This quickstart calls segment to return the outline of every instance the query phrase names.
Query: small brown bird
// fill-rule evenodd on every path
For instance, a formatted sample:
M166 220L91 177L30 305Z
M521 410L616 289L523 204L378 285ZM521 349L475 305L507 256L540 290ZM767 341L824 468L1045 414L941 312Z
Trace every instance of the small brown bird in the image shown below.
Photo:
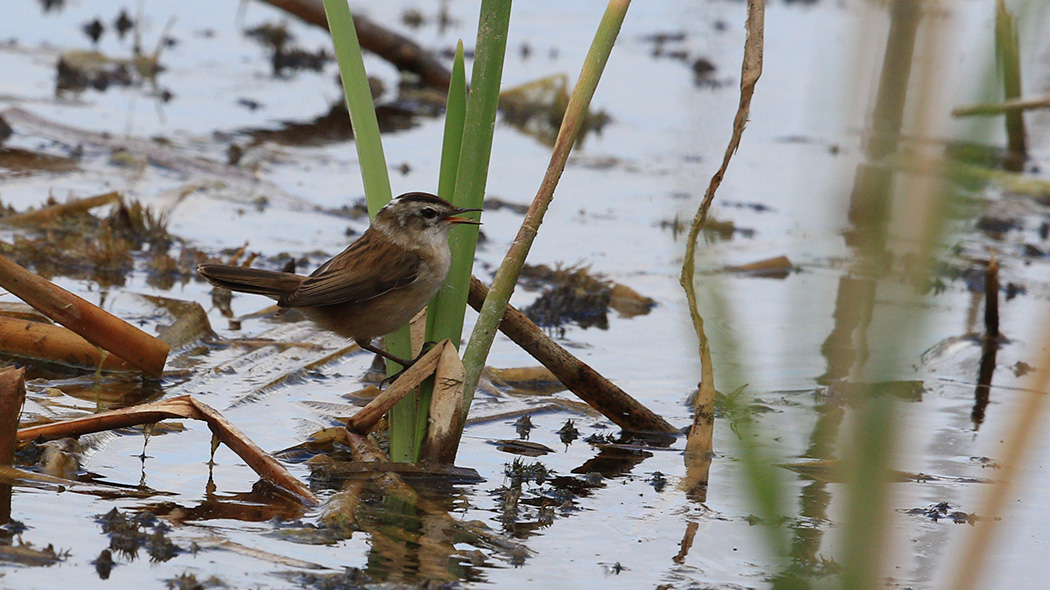
M482 210L456 207L435 195L422 192L411 192L398 196L381 209L366 232L342 252L323 264L308 277L290 273L215 264L201 264L197 271L213 285L235 291L265 295L274 298L283 311L294 307L324 328L355 341L363 348L407 367L413 362L399 358L371 344L373 338L389 333L404 325L430 301L444 282L450 267L449 230L456 224L479 224L479 221L457 216L463 213Z

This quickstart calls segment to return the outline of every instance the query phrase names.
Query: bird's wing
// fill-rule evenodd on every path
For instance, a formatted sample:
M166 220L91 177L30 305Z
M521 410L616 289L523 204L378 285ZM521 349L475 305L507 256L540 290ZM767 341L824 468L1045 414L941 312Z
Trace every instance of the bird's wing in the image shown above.
M281 307L309 307L323 305L364 302L392 291L406 287L416 281L423 263L420 254L399 248L388 248L375 249L355 248L355 243L305 279L299 288L279 301Z

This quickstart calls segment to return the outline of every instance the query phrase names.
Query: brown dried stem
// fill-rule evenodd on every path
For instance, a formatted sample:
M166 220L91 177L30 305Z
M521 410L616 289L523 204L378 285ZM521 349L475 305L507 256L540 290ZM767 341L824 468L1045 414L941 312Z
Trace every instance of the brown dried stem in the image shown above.
M261 477L294 495L305 503L315 504L319 501L313 493L286 470L282 465L267 454L217 411L188 395L153 403L99 413L82 418L27 428L18 431L18 440L53 439L69 437L136 425L151 424L164 419L191 419L205 421L215 436L239 456Z
M24 401L25 389L24 368L8 368L0 369L0 466L12 466L14 455L17 444L17 432L20 412Z
M573 393L625 430L636 432L678 433L677 429L622 390L591 367L573 355L548 336L521 311L508 304L498 329L535 358L548 369ZM488 288L478 277L472 277L468 302L475 310L480 310L488 294Z
M384 391L372 400L347 421L347 430L361 434L366 434L371 431L394 405L411 392L425 379L433 373L445 349L452 344L446 339L434 347L418 360L399 377Z
M986 268L985 275L985 311L984 315L985 331L985 338L992 340L998 339L1000 335L999 328L999 290L1000 286L999 277L999 272L1000 268L993 252Z
M87 368L100 367L105 370L116 371L136 371L135 367L116 355L104 355L99 347L90 343L74 332L63 327L36 321L30 321L0 316L0 352L17 357L38 359Z
M438 464L454 464L458 442L456 426L462 422L463 406L463 389L465 370L457 351L446 338L435 372L435 379L429 409L427 431L422 443L420 454L420 461Z
M21 267L6 257L0 255L0 285L51 319L69 328L91 343L111 352L150 375L158 377L162 374L169 348L167 344L79 297Z
M97 207L120 201L120 192L112 191L100 195L78 199L65 203L58 204L0 218L0 222L10 225L27 225L38 224L51 221L73 213L81 213Z
M429 53L409 38L388 29L356 13L353 18L360 46L388 61L401 70L418 74L424 85L447 91L451 77L451 72ZM310 24L327 29L328 25L322 0L261 0L264 2L289 13Z

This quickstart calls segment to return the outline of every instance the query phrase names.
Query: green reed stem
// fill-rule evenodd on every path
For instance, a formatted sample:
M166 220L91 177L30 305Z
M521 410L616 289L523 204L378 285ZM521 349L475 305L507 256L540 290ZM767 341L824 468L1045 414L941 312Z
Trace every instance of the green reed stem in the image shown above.
M612 0L608 5L586 58L578 81L571 97L557 137L550 162L539 189L517 235L497 273L490 293L485 302L463 356L466 373L464 392L464 407L469 409L480 375L500 321L513 291L522 267L566 164L568 156L581 128L587 110L610 54L629 5L629 0Z
M465 76L465 63L463 42L459 39L454 58L446 107L446 114L438 188L438 195L451 202L454 198L458 170L466 117L467 101L467 92Z
M460 39L454 58L446 107L446 116L438 185L438 195L451 202L453 198L460 157L466 111L467 96L463 44ZM457 311L446 307L448 303L455 300L455 291L464 287L446 282L442 288L454 294L444 299L445 305L438 304L436 299L428 307L425 341L439 342L447 337L458 348L459 333L455 332L457 325L461 326L463 309L458 311L459 317L456 321ZM429 417L429 410L435 382L432 377L420 384L413 442L413 460L418 460L421 445L426 433ZM452 255L456 258L472 256L472 252L454 251Z
M511 4L510 0L486 0L482 2L470 91L466 104L456 171L451 177L444 171L445 157L451 149L450 144L443 147L442 175L438 193L460 207L481 208L483 203L501 82L509 23ZM430 306L434 317L429 338L435 340L447 338L458 348L461 338L468 292L479 228L465 225L454 229L450 238L453 257L448 279ZM446 126L446 142L453 138L448 120ZM463 92L450 87L450 111L452 108L452 94ZM455 187L451 194L439 192L448 189L449 184Z
M342 81L357 150L368 209L371 218L393 198L374 105L352 16L346 0L323 0ZM415 399L410 395L390 412L391 456L395 461L407 459L415 422ZM384 346L392 354L405 358L412 357L409 330L406 326L385 337ZM388 375L401 369L398 364L387 361Z

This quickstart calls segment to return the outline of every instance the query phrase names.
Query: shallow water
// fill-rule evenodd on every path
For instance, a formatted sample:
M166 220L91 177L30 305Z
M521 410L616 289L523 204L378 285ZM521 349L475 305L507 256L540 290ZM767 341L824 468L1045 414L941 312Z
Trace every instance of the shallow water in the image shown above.
M526 547L523 554L447 537L449 523L436 517L397 519L370 500L372 530L338 537L313 528L320 516L249 496L256 475L229 450L220 447L210 468L208 429L188 421L185 432L151 436L144 452L141 434L96 436L82 466L106 482L147 487L166 495L113 500L69 491L15 487L12 515L27 526L21 541L70 551L62 562L49 567L0 565L4 588L46 588L76 580L83 587L156 586L185 573L239 587L290 588L320 584L315 577L360 567L375 582L418 582L420 577L459 578L468 587L768 588L783 566L765 550L740 473L734 431L719 422L706 502L691 501L676 486L684 475L682 438L668 449L612 458L581 439L564 446L556 432L571 418L583 435L616 432L605 419L563 409L533 414L531 440L557 451L536 459L563 479L523 485L515 526L504 527L500 502L506 465L516 459L490 442L516 438L512 418L473 425L465 433L457 464L475 469L486 481L430 494L461 521L480 521ZM755 233L704 242L699 250L701 306L713 344L718 389L727 393L747 382L762 439L785 463L824 457L809 447L818 424L838 429L838 415L818 389L829 363L820 348L835 327L836 296L852 255L844 242L845 212L886 30L886 15L874 2L771 3L766 14L766 61L743 142L716 200L713 216ZM593 103L613 120L578 146L529 260L538 264L583 264L656 300L652 313L629 319L612 316L607 330L567 328L561 340L570 350L678 427L692 422L686 399L700 379L695 340L678 280L684 243L660 222L691 218L727 141L736 104L745 5L738 1L636 3L631 10ZM972 526L910 512L948 501L952 510L973 513L989 479L1025 384L1011 369L1019 360L1036 366L1048 290L1047 257L1025 255L1024 246L1049 247L1037 232L1049 212L1030 198L991 188L970 195L944 245L960 247L951 261L965 266L995 248L1003 266L1001 281L1022 284L1027 292L1002 304L1002 330L1011 340L999 350L989 406L979 430L971 420L981 346L967 334L980 331L981 303L958 278L919 305L895 277L879 282L874 314L924 326L896 352L906 367L890 377L924 381L921 399L900 402L897 469L932 477L893 484L891 587L935 588ZM144 88L93 90L59 100L54 96L54 63L60 50L90 48L79 26L99 16L109 24L124 5L118 2L71 3L50 13L25 0L9 8L0 37L18 41L0 48L0 110L14 105L47 119L116 136L165 137L179 153L224 162L230 141L248 143L247 130L318 118L338 96L333 66L274 79L265 50L240 32L266 21L287 21L299 44L312 51L325 45L325 35L258 3L148 2L143 47L153 47L170 17L177 44L164 50L158 84L175 96L162 104ZM155 165L117 167L106 150L87 146L77 171L1 171L0 200L19 209L69 194L90 195L114 189L170 212L170 232L212 255L245 244L266 256L308 256L312 265L345 247L347 227L360 233L365 224L315 210L349 205L362 196L353 144L343 141L303 146L267 143L247 149L243 166L257 166L260 183L195 175ZM119 289L58 277L55 281L96 302L105 291L107 309L151 328L162 321L134 292L200 301L219 335L313 342L321 348L215 348L176 355L162 384L164 396L191 393L219 410L267 451L286 449L353 410L342 395L361 389L370 355L350 354L274 386L274 379L346 344L303 325L248 318L236 332L211 304L210 289L194 280L164 291L149 286L141 268ZM575 76L603 7L601 2L520 2L514 9L503 84L509 87L557 72ZM1039 445L1009 506L986 578L997 587L1037 588L1050 566L1035 558L1050 529L1040 492L1047 487L1048 450ZM118 555L109 580L100 579L92 562L111 542L94 518L113 509L163 512L174 525L170 538L187 551L164 563ZM952 31L942 109L979 101L981 93L959 81L976 78L992 37L992 3L969 2L937 14ZM786 522L806 555L836 558L842 487L783 471L794 501ZM529 203L549 158L549 148L506 124L497 124L487 194L514 203ZM434 189L443 121L423 118L414 127L383 137L391 171L394 192ZM429 20L417 30L401 24L408 2L367 6L368 15L440 51L462 37L472 46L476 6L450 3L451 26L437 28L432 5L417 6ZM476 274L489 278L522 218L503 208L486 213ZM801 270L780 281L719 272L719 268L785 254ZM29 413L48 414L95 408L92 398L46 397L49 380L30 382ZM695 85L688 61L653 55L652 34L684 32L663 48L715 63L717 84ZM547 405L550 398L481 392L471 415L483 416ZM1047 114L1028 116L1033 167L1047 167ZM972 228L982 212L1020 219L1023 226L996 239ZM488 361L495 368L536 364L525 353L500 336ZM61 154L61 145L17 131L6 145ZM397 72L371 55L365 66L393 89ZM131 44L107 31L98 49L127 56ZM231 304L236 315L256 312L268 302L237 295ZM1045 90L1045 65L1030 59L1032 92ZM947 122L949 138L967 138L970 125ZM695 524L693 547L679 558L681 540ZM537 295L520 289L513 302L523 308ZM285 462L298 478L310 476L305 465ZM1024 55L1042 56L1046 49L1033 42ZM652 482L657 471L668 479L659 492ZM254 111L237 104L244 97L262 105Z

